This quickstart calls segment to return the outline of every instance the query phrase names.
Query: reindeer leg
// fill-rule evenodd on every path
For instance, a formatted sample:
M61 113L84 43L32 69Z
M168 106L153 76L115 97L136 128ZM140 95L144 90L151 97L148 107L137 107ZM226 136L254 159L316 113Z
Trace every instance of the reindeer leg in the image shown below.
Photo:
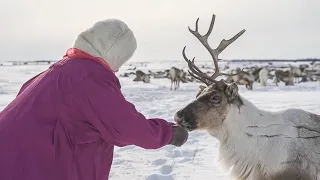
M177 90L177 81L175 79L175 89L173 90Z
M173 89L171 90L175 90L175 80L173 80Z
M176 91L178 88L178 81L176 79Z

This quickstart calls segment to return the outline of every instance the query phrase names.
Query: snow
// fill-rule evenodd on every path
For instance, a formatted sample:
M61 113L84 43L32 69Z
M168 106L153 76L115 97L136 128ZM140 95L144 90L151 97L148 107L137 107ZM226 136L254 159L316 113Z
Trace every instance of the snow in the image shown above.
M147 150L134 146L129 146L121 148L116 147L115 150L113 163L110 175L111 180L135 179L156 180L189 180L212 179L229 180L227 172L222 171L217 161L217 155L219 142L204 131L190 132L188 141L181 147L176 147L169 145L156 150ZM119 77L122 85L122 90L125 96L130 102L134 103L138 111L142 112L147 118L163 118L173 122L173 116L176 111L194 99L199 85L198 83L181 83L178 91L170 91L170 83L169 79L152 79L150 84L132 82L133 77L124 78ZM266 110L275 111L290 108L301 108L308 111L320 114L320 86L319 82L314 82L300 83L290 87L285 87L282 82L278 88L273 83L269 82L268 87L262 87L257 83L254 84L254 91L249 91L242 86L239 87L240 94L252 102L258 107ZM0 112L13 100L23 83L30 78L48 67L48 65L23 65L21 66L4 66L0 67ZM170 62L140 63L129 63L121 69L118 75L135 66L143 71L152 70L161 70L168 69L172 66L183 68L187 67L184 61L174 61ZM233 66L239 66L239 64L233 64Z

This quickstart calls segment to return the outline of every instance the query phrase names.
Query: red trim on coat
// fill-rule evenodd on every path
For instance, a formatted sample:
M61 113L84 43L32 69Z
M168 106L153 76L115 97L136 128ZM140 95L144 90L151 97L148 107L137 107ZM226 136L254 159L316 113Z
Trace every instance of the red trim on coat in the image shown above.
M115 72L115 71L111 69L111 68L108 64L103 58L91 56L91 55L87 53L76 48L70 48L70 50L69 48L64 56L63 55L64 60L67 59L76 58L83 59L87 59L95 61L104 66L113 72Z

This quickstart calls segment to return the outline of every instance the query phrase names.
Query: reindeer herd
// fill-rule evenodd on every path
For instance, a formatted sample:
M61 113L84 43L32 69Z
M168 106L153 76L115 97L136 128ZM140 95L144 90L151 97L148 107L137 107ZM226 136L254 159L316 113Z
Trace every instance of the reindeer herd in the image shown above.
M256 66L252 67L245 71L240 72L240 71L240 68L235 68L237 69L231 71L230 74L239 72L241 73L234 76L228 76L226 81L229 83L235 82L238 85L245 85L247 89L252 90L253 88L253 83L257 82L262 86L268 86L268 80L270 79L277 87L279 82L283 82L285 86L293 86L297 83L311 81L320 81L320 65L316 64L310 63L310 65L306 64L302 64L298 67L293 66L289 65L288 67L273 67L272 65L260 67Z
M262 86L265 87L273 83L277 86L281 83L286 86L293 86L297 83L312 81L320 81L320 63L301 64L298 66L294 66L290 65L277 67L278 66L273 66L271 62L267 64L269 65L257 66L257 65L249 67L249 66L242 69L238 67L230 70L230 63L227 63L222 70L227 72L224 74L227 83L234 83L238 85L243 85L249 90L253 90L254 83L258 83ZM176 90L180 88L180 83L197 82L202 82L195 78L188 73L184 70L176 67L170 67L172 68L160 71L152 72L150 69L147 73L140 70L136 70L136 68L130 69L136 72L126 73L120 76L127 77L131 75L135 75L133 81L138 82L150 83L152 78L157 79L163 78L164 79L169 79L171 83L170 86L170 90ZM203 64L202 69L208 69ZM236 74L233 76L229 76L229 74ZM205 73L210 73L213 71L208 71Z
M175 67L171 67L170 69L163 71L161 71L153 72L149 70L148 73L146 73L140 70L136 70L136 72L130 73L125 73L124 75L120 75L120 76L125 77L129 77L129 75L135 75L135 78L132 80L138 83L140 81L145 83L149 83L151 82L150 80L151 76L156 79L165 78L170 79L171 83L170 89L172 90L176 90L179 89L180 85L180 82L185 83L194 81L192 79L187 77L187 72L186 72L182 69L177 68Z

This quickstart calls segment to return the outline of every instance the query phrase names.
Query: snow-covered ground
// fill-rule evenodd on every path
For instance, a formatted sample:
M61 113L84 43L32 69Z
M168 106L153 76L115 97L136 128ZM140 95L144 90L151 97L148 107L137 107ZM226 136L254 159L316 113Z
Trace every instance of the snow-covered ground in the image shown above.
M187 143L181 147L168 146L155 150L145 150L141 148L133 146L129 146L115 149L114 159L112 169L110 175L110 180L122 180L126 179L139 180L196 180L217 179L221 180L228 179L227 173L221 170L217 162L217 149L219 142L205 132L191 132ZM158 117L172 121L174 113L179 109L195 98L196 92L199 84L195 83L182 83L180 90L174 92L170 91L170 83L169 79L151 79L151 84L137 83L132 82L133 77L127 78L120 78L123 92L127 99L135 104L136 108L148 118ZM247 91L242 85L240 88L240 94L254 103L258 107L266 110L275 111L287 108L301 108L315 113L320 114L320 86L319 82L300 83L292 87L285 87L282 82L278 88L270 82L268 87L262 87L257 83L254 84L254 91ZM0 67L0 112L4 109L6 105L12 101L16 95L23 82L47 68L49 65L29 65L27 66L4 66ZM130 63L122 69L119 73L125 72L129 67L135 66L139 69L145 69L162 70L171 66L186 67L184 62L180 61L178 62L163 62L149 64L145 63L141 66L138 62L131 66Z

